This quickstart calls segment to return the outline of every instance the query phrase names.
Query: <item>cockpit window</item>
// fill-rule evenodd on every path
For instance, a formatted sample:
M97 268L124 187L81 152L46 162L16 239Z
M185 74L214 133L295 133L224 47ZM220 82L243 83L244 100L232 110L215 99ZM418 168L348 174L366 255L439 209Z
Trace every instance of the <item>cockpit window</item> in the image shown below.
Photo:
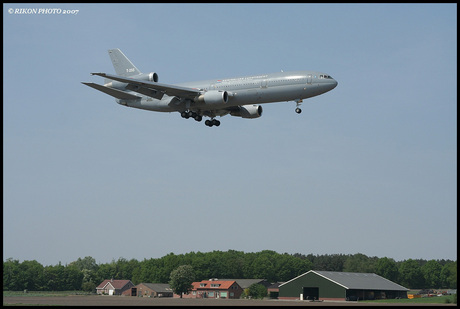
M322 75L324 74L320 75L320 79L332 79L332 77L328 75Z

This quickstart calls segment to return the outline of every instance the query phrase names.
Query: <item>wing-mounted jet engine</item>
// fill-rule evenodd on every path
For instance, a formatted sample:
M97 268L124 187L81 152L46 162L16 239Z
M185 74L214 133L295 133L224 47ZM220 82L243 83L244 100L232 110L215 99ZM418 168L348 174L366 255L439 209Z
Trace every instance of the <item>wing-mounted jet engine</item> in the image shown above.
M238 109L232 110L229 115L250 119L252 119L261 117L263 110L262 106L258 105L248 105L244 106L239 106Z
M227 92L228 91L207 91L196 98L195 101L196 102L200 104L213 105L220 104L224 104L228 103L228 100L229 96Z

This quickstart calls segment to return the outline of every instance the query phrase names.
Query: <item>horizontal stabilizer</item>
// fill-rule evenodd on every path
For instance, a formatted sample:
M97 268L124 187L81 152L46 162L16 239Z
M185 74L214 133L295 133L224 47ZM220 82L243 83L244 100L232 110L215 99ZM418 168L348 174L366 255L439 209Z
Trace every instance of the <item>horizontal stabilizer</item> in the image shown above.
M134 95L130 94L122 91L106 87L98 84L92 83L88 83L82 82L82 84L84 84L95 89L105 93L119 99L138 99L141 97Z
M161 92L169 96L176 96L180 97L193 99L197 96L202 94L200 90L192 88L177 86L173 85L163 84L156 82L137 80L134 78L128 78L121 76L114 75L103 73L91 73L91 75L96 75L124 83L137 85L144 88L153 90ZM136 90L132 91L140 92Z

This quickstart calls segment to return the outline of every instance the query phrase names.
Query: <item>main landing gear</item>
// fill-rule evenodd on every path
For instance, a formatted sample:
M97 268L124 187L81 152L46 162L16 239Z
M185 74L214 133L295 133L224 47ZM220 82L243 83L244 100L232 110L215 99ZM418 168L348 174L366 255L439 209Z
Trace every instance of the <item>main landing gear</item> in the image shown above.
M201 122L203 117L203 116L196 113L197 112L189 111L184 111L182 112L181 113L181 117L185 119L187 119L192 118L198 122ZM205 125L209 127L216 126L220 126L220 121L213 118L211 120L207 120L205 121Z
M190 111L184 111L182 112L181 113L181 117L186 119L191 118L192 118L199 122L202 121L202 116L194 112Z
M220 126L220 121L215 119L210 119L212 120L207 120L205 121L205 125L210 127L215 126Z
M296 105L295 113L296 112L298 114L300 114L302 111L299 107L303 101L302 99L297 99L296 101L295 99Z

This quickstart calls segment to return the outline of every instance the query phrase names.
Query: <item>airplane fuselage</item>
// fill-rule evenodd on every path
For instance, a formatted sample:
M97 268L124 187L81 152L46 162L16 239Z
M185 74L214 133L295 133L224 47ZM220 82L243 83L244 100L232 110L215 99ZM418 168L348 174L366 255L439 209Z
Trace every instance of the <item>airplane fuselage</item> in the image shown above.
M198 89L205 91L226 91L229 96L228 103L213 104L211 108L217 110L233 106L300 100L316 96L322 94L331 90L337 86L337 82L326 74L314 71L293 71L289 72L283 72L231 78L207 80L174 84L177 86ZM172 112L184 110L183 104L172 97L165 95L160 101L148 96L144 96L140 99L136 100L117 100L118 103L131 107L161 112ZM209 109L209 105L205 103L194 102L191 107L194 109L204 108ZM118 87L123 88L126 84L120 83Z

